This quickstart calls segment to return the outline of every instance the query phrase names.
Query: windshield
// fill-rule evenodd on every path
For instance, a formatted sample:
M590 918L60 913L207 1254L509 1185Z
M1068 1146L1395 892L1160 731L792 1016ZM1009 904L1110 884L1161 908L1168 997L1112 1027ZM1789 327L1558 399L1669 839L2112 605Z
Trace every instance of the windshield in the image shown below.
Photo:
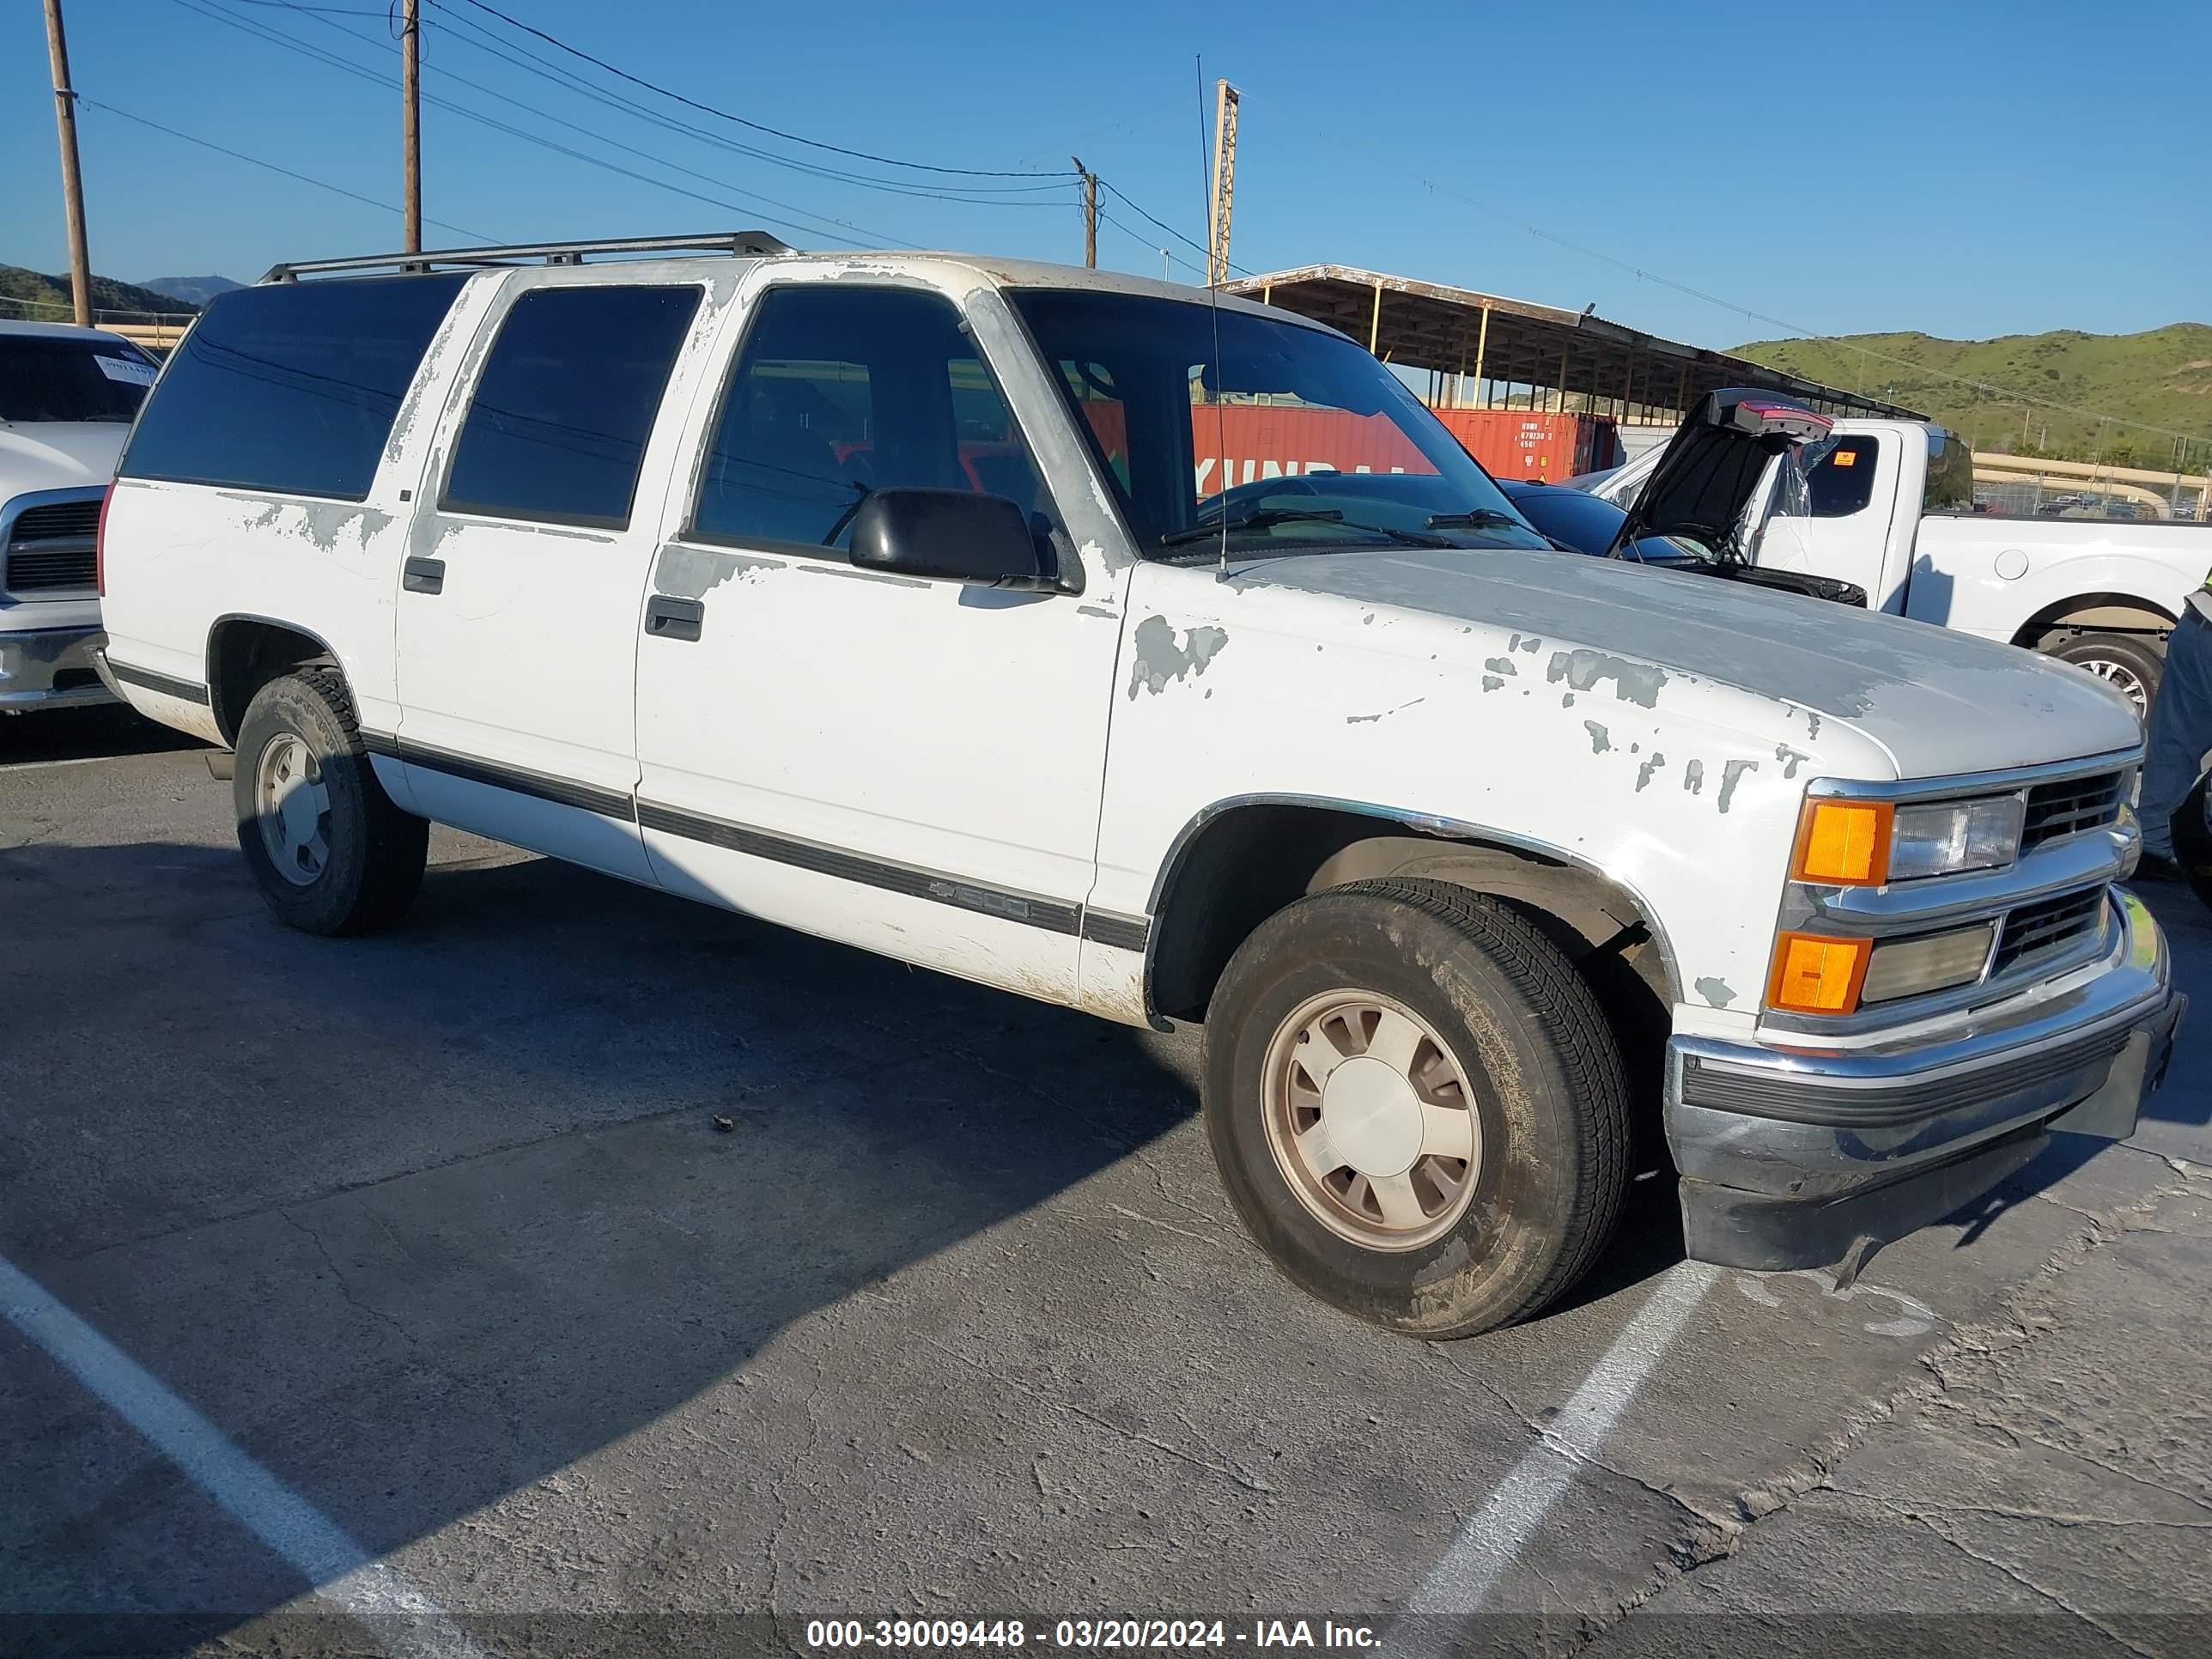
M1602 556L1611 548L1626 516L1625 510L1597 496L1563 486L1528 485L1509 490L1516 508L1540 531L1576 551ZM1623 556L1648 562L1676 563L1710 557L1705 550L1687 538L1648 536L1637 540Z
M1391 544L1545 549L1548 544L1519 516L1495 483L1395 376L1353 343L1310 326L1194 301L1097 292L1024 289L1009 294L1079 415L1144 551L1158 558L1210 556L1225 520L1229 549L1239 556Z
M155 379L155 365L120 339L112 343L82 337L0 335L0 419L14 422L130 422Z

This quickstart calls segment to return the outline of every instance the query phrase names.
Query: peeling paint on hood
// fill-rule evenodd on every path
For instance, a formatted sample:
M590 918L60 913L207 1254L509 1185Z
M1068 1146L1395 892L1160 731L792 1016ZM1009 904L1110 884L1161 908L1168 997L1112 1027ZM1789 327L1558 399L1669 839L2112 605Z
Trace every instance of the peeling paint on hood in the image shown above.
M1587 691L1602 683L1625 700L1666 709L1669 679L1700 678L1849 725L1887 750L1900 776L1929 776L2064 760L2132 748L2142 739L2130 707L2084 672L2033 653L1914 622L1687 574L1577 555L1486 550L1344 551L1256 562L1236 578L1241 590L1291 590L1331 596L1357 605L1485 624L1550 645L1550 678Z

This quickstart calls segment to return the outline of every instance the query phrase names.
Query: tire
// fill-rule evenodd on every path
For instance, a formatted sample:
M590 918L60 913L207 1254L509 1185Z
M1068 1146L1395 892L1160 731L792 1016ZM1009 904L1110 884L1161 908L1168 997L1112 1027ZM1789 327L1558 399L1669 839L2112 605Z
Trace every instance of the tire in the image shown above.
M2163 651L2148 636L2117 633L2082 633L2048 648L2048 654L2087 670L2127 696L2135 705L2139 720L2147 720L2150 702L2154 699L2164 666Z
M398 808L377 781L359 734L350 698L338 670L308 668L268 683L253 696L239 728L233 782L240 847L272 912L288 926L324 936L368 933L389 927L406 911L420 886L427 858L428 823ZM265 813L264 800L278 796L284 807Z
M1628 1097L1618 1048L1593 992L1564 953L1505 903L1446 882L1401 878L1357 883L1302 898L1255 928L1227 966L1208 1009L1202 1095L1208 1135L1228 1194L1249 1230L1291 1280L1325 1302L1396 1332L1431 1340L1471 1335L1528 1317L1563 1294L1585 1273L1613 1234L1626 1189L1631 1144ZM1376 1068L1386 1047L1408 1053L1402 1018L1425 1030L1401 1077L1420 1127L1401 1134L1407 1097ZM1319 1167L1354 1154L1368 1167L1316 1175ZM1407 1133L1420 1135L1420 1152L1401 1174ZM1329 1068L1328 1089L1313 1089L1312 1054ZM1471 1138L1471 1158L1431 1153ZM1320 1152L1301 1151L1321 1129Z

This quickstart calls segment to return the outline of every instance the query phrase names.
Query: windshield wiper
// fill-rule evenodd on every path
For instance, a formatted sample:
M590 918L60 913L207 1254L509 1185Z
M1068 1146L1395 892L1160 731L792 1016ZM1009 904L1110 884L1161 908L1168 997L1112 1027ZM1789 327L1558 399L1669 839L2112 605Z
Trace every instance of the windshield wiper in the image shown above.
M1261 508L1228 520L1165 532L1158 538L1163 546L1183 544L1243 531L1267 529L1280 524L1297 522L1342 522L1342 512L1332 509Z
M1494 509L1479 508L1463 512L1431 514L1425 520L1426 527L1431 529L1449 527L1527 527L1525 521L1516 514Z

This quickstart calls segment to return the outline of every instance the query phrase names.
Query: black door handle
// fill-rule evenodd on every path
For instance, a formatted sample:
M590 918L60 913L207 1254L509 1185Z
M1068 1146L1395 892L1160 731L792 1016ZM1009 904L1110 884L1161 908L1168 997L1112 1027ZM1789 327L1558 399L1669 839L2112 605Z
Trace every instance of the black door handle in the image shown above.
M648 603L645 632L651 637L696 642L701 638L704 611L703 604L701 600L655 594Z
M445 562L440 559L410 556L404 561L403 583L406 592L436 595L442 592Z

